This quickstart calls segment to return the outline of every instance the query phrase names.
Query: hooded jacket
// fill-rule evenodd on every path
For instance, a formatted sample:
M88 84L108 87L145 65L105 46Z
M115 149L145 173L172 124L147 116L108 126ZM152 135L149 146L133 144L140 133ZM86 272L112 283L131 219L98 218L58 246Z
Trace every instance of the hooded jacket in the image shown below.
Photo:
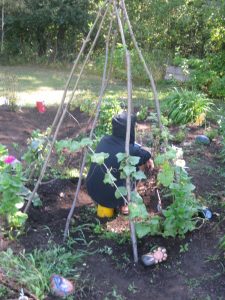
M105 164L111 172L116 179L115 183L118 187L126 185L126 180L120 178L119 164L117 159L116 154L121 153L125 153L126 128L127 126L127 114L128 113L124 112L113 117L112 122L112 135L107 135L103 137L97 146L95 153L105 152L109 154L109 157L105 160ZM105 166L92 163L89 170L86 180L86 184L88 192L92 199L99 204L106 207L111 208L115 208L124 205L124 201L121 196L118 200L115 196L116 188L108 183L106 184L103 182L105 175L107 172ZM131 118L130 147L130 155L141 157L137 167L144 164L150 159L151 155L149 152L141 148L139 145L135 144L135 126L136 120L134 115Z

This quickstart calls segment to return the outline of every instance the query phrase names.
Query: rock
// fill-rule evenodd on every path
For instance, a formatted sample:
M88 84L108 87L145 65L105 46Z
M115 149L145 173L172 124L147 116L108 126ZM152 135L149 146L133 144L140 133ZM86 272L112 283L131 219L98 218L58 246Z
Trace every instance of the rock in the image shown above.
M166 260L167 258L167 252L165 248L159 247L157 249L152 252L150 252L146 254L142 255L141 260L145 267L146 266L151 266L162 262Z
M196 142L200 144L209 145L210 144L210 140L207 136L203 135L198 135L195 140Z
M186 82L188 80L188 76L186 75L181 67L171 66L167 66L166 71L165 78L163 79L168 80L174 79L181 82Z
M72 282L65 278L59 275L53 274L50 279L51 286L51 290L54 295L60 297L65 297L70 295L74 293L74 285Z

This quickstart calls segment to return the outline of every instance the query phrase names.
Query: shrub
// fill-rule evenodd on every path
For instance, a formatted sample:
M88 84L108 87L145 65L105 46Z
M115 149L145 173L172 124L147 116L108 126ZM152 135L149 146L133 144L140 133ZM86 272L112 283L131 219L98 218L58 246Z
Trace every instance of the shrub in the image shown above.
M175 58L176 65L178 65L182 67L185 62L190 70L189 75L190 73L190 79L187 83L188 86L202 91L207 94L211 97L217 98L221 98L225 97L225 81L224 66L225 56L224 52L223 52L212 55L210 54L203 59L195 58L192 57L188 59L180 57Z
M225 98L225 76L221 77L214 77L211 84L209 88L209 94L213 96L213 97L220 98Z
M16 91L18 90L18 79L16 75L13 75L8 73L4 73L2 77L0 77L0 84L1 82L4 88L0 94L0 96L1 96L5 97L10 110L15 111L17 107L18 98L17 95Z
M27 218L27 214L21 212L20 210L23 206L24 202L24 198L20 195L23 185L24 180L22 170L22 165L12 156L7 156L8 152L4 145L0 145L0 214L1 218L5 221L4 227L10 231L15 228L20 228L25 222Z
M148 66L150 66L153 74L154 79L157 81L163 79L164 73L164 67L168 53L166 54L158 49L152 52L142 51L144 57ZM117 46L114 52L113 63L113 70L112 74L113 78L118 78L123 80L127 80L127 74L125 64L126 63L125 59L125 55L123 47L121 44L117 44ZM132 78L137 82L149 81L148 77L144 70L144 68L141 62L137 52L135 49L130 50L132 66ZM103 68L105 60L105 53L97 53L95 60L95 68L98 73L102 73Z
M178 129L180 130L173 136L172 141L176 142L177 143L181 143L185 140L186 134L186 130L182 129Z
M175 124L186 124L191 122L195 122L203 113L205 114L210 109L211 103L203 94L198 93L194 91L180 90L180 91L176 89L174 92L173 92L166 98L168 110L168 116L172 121Z
M138 121L142 121L146 120L146 119L148 116L148 108L146 106L142 106L138 112L137 113L137 119Z

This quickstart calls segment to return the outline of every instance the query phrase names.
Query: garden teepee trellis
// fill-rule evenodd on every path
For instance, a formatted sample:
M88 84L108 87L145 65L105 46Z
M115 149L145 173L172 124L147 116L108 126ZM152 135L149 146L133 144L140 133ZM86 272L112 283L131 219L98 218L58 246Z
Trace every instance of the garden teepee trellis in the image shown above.
M130 53L128 49L124 32L124 24L126 24L128 28L130 36L138 53L140 60L143 64L144 69L148 75L153 93L159 126L162 129L160 118L160 110L157 92L154 80L151 71L147 65L134 35L127 11L126 9L125 0L106 0L100 8L92 27L87 36L74 63L67 81L62 98L52 125L49 139L49 148L42 167L39 177L25 208L24 212L28 212L30 206L34 196L37 191L45 173L60 127L68 110L69 105L73 99L85 67L90 58L99 36L107 15L111 14L110 23L106 40L105 61L101 85L98 102L96 106L95 116L93 120L89 136L92 140L94 134L94 130L96 126L101 108L102 100L110 77L111 67L114 49L116 42L117 30L112 31L114 23L116 24L121 37L126 59L127 75L127 111L128 115L125 148L126 155L129 156L130 131L131 125L132 101L132 83L131 68ZM80 174L72 206L67 219L64 234L64 241L68 234L70 222L73 214L81 185L83 173L85 166L88 149L87 147L83 152L82 162L80 169ZM94 30L97 27L98 21L99 23L97 32L88 52L82 64L80 71L68 100L66 101L68 90L75 72L86 47ZM137 245L135 231L133 222L130 220L131 236L133 249L134 261L137 264L138 258ZM130 180L129 176L126 180L127 193L128 192L126 201L130 203L131 193ZM111 50L111 64L109 64L109 53L110 37L113 36L113 40Z

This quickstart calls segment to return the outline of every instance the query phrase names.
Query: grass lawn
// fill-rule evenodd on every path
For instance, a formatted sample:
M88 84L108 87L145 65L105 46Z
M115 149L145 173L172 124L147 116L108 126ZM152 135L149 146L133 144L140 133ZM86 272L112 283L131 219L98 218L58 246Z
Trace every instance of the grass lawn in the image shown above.
M18 98L18 104L21 106L34 106L37 100L44 100L47 105L52 105L60 103L66 83L70 73L70 69L61 70L38 66L0 66L0 95L4 96L4 90L15 90ZM101 77L91 74L87 72L82 77L79 84L73 101L81 101L84 99L92 99L94 100L98 97L101 83ZM126 82L122 82L117 80L111 80L107 90L105 94L105 98L110 99L118 99L125 100L127 95L126 86ZM143 86L133 84L133 98L135 105L139 105L149 100L150 100L149 105L154 106L152 93L150 88L147 85ZM162 84L158 86L159 99L163 99L171 87L169 84ZM69 96L77 77L77 72L73 77L68 94ZM7 78L15 78L9 82Z

